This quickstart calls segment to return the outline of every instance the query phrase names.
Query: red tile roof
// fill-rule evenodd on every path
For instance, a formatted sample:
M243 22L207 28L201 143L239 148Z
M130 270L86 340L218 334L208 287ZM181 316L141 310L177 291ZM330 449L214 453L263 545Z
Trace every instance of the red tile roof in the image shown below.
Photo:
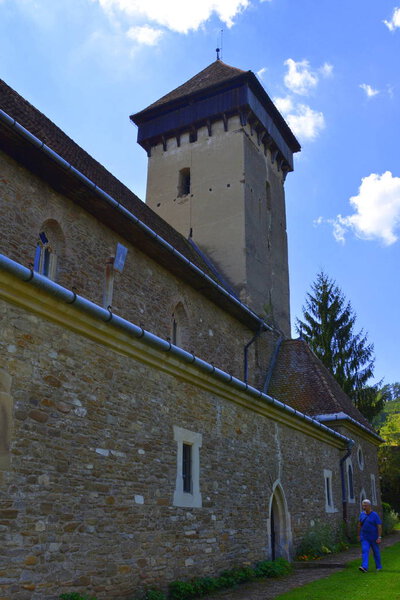
M315 355L304 340L297 339L283 341L279 351L268 390L268 394L290 405L300 411L311 416L344 413L372 431L373 429L367 420L353 404L329 371Z

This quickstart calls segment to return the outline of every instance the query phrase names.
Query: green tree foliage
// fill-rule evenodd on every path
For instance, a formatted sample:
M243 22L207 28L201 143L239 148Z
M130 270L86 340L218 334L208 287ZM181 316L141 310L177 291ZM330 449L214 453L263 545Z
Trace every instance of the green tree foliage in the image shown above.
M377 386L373 386L366 384L373 375L374 363L374 351L373 344L369 344L366 336L362 329L358 334L355 330L356 314L335 281L328 277L324 272L320 272L311 287L311 292L307 294L305 305L303 309L303 320L297 319L296 327L298 332L307 342L313 351L333 375L347 395L351 398L355 406L370 420L383 408L384 398Z
M379 449L378 455L381 480L382 499L387 502L398 512L400 512L400 382L391 384L387 384L382 388L387 397L387 401L383 409L375 418L373 423L378 430L385 442Z

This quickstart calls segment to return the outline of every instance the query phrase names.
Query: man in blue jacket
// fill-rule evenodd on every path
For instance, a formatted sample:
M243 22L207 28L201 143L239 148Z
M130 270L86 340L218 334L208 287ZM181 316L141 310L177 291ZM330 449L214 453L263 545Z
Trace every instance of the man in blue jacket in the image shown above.
M381 571L382 569L379 544L381 543L381 539L382 529L381 520L378 514L374 511L372 509L370 500L366 499L362 501L362 511L359 518L357 529L358 538L361 542L362 554L362 564L358 569L365 574L368 570L369 554L371 547L372 549L377 571Z

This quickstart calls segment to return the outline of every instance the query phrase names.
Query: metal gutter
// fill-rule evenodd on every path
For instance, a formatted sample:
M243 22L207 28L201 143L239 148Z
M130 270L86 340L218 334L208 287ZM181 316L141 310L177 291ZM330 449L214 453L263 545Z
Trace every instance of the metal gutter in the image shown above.
M345 413L344 412L335 413L316 415L314 418L320 422L344 421L348 421L367 432L369 434L384 443L384 440L375 432L359 422Z
M214 287L222 294L244 312L258 323L259 327L270 329L270 326L247 306L230 293L205 273L196 265L177 250L169 243L106 192L99 187L71 164L65 160L42 141L30 132L4 111L0 109L0 121L3 121L8 126L16 130L18 134L23 137L53 160L60 166L74 175L77 179L109 204L137 226L150 237L169 251L209 284Z
M79 310L101 321L119 329L159 351L168 352L183 363L192 365L220 381L231 386L239 391L264 402L302 420L347 444L352 440L337 432L315 419L265 394L261 391L247 384L233 376L173 344L116 315L109 310L103 308L54 282L49 279L5 256L0 253L0 268L16 277L29 285L45 291L57 299L69 305L73 305Z

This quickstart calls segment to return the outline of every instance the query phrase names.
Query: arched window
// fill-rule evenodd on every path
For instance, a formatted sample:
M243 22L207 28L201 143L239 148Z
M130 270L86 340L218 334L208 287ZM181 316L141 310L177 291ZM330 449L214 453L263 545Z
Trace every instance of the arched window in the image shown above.
M363 452L361 446L359 446L357 452L358 463L361 471L362 470L364 469L364 459Z
M354 501L354 489L353 472L353 468L351 463L348 463L347 469L348 477L348 500L350 501Z
M57 256L52 247L48 239L45 231L41 231L39 234L39 238L37 242L34 263L34 270L43 275L51 279L55 279Z
M187 346L188 342L188 320L187 315L182 303L180 301L176 306L172 314L171 325L171 342L175 345L181 347Z
M58 263L64 244L64 237L61 229L56 220L47 220L42 226L38 236L35 253L34 262L34 270L50 279L55 280L56 278Z

